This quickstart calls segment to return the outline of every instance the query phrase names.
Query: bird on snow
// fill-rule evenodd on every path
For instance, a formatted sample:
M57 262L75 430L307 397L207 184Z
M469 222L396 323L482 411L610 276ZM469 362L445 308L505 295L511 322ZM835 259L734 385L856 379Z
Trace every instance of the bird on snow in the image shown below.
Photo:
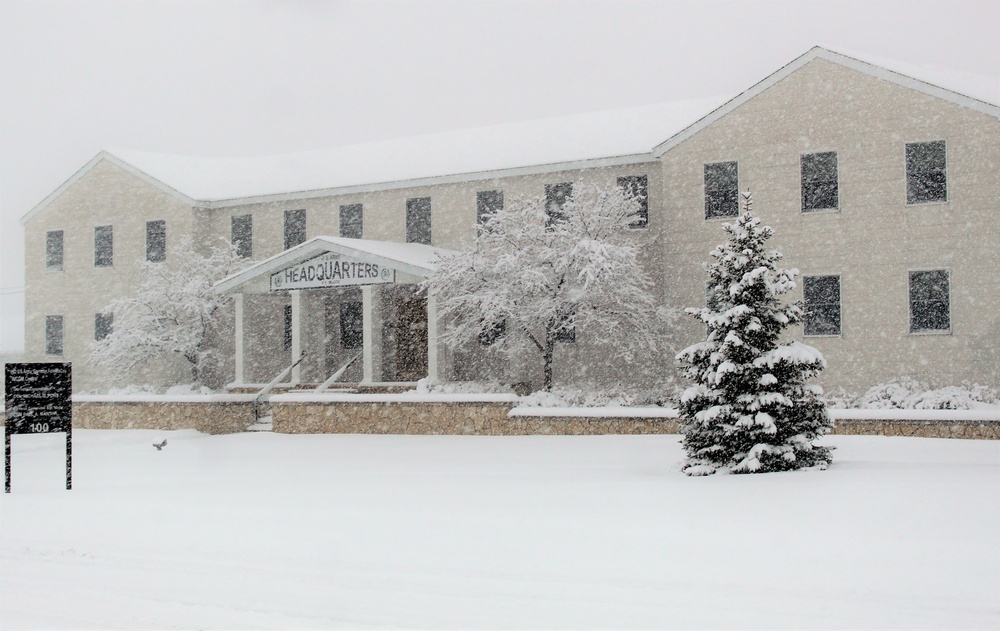
M163 447L167 445L167 439L165 439L160 443L153 443L153 446L159 451L161 451Z

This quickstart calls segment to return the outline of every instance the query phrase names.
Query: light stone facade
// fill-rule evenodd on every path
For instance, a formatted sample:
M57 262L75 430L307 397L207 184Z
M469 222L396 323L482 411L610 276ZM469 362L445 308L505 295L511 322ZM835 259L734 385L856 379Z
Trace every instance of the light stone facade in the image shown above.
M785 254L785 264L807 275L840 275L842 327L838 336L806 337L830 362L821 384L855 392L906 374L938 387L972 381L1000 388L1000 253L996 223L1000 206L1000 109L895 78L877 68L866 70L833 54L820 53L774 75L645 155L590 166L528 165L517 173L439 174L449 181L375 183L348 191L290 192L261 199L194 200L111 156L102 154L26 217L26 349L30 359L73 362L77 391L103 387L109 378L85 363L94 332L94 315L113 299L134 292L145 248L145 221L166 219L168 246L187 236L203 246L230 237L231 217L252 214L254 263L282 252L284 211L306 209L308 237L339 234L339 206L364 204L364 239L404 242L407 198L431 197L433 246L458 250L475 237L477 191L502 189L505 199L544 194L545 184L614 185L620 176L646 175L648 179L649 226L631 232L661 304L680 308L704 305L707 253L724 238L720 220L705 218L704 164L725 161L739 162L739 189L754 191L755 211L777 232L772 244ZM676 376L671 352L655 365L629 366L587 343L592 332L580 330L575 344L559 344L554 365L557 384L585 380L653 387ZM283 309L290 303L287 292L245 295L244 320L255 332L245 345L245 383L265 383L293 359L283 345ZM359 300L359 289L303 291L302 339L310 353L300 369L302 382L320 382L356 351L343 348L325 314L342 300ZM939 333L909 333L908 272L931 269L948 270L950 281L950 330ZM947 147L947 202L906 203L905 143L941 140ZM540 363L532 356L503 361L477 347L442 353L443 377L497 379L507 382L540 382ZM839 208L802 213L800 159L804 152L837 151ZM115 267L98 269L93 266L95 226L114 225ZM45 315L64 315L64 352L60 358L45 355ZM62 271L45 269L45 233L63 229L66 254ZM703 337L704 328L695 321L679 321L670 340L675 351ZM184 367L166 362L152 368L148 381L175 383L184 379ZM383 381L396 381L387 349ZM233 340L217 340L226 357L233 357ZM231 359L218 383L233 379ZM357 366L345 379L360 380ZM392 335L391 317L383 334Z

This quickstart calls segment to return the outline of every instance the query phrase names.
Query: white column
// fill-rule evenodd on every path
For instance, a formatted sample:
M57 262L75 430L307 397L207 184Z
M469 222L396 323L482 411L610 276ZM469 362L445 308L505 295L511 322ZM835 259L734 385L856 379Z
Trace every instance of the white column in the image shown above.
M366 285L362 287L363 307L363 382L369 383L382 380L382 328L383 322L381 290L375 285Z
M235 312L235 384L244 384L244 379L244 295L241 293L237 293L234 298Z
M301 327L301 290L290 290L291 299L292 319L292 337L291 360L294 364L300 358L302 350ZM301 379L301 364L293 368L290 381L294 384L300 383Z
M439 380L438 332L438 323L436 298L434 294L428 292L427 305L427 327L428 349L427 355L428 361L428 382L434 383Z

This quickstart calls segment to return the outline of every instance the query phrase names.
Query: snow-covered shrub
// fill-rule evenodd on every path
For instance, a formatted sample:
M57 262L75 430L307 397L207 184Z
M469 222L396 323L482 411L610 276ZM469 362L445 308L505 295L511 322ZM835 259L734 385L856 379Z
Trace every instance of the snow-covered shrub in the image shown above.
M776 267L782 256L778 251L764 251L764 244L774 233L752 214L750 192L743 194L743 212L736 222L722 225L730 238L711 252L714 262L707 266L711 294L710 307L686 310L709 328L706 340L685 349L676 356L693 385L684 391L678 402L687 459L683 470L690 475L705 475L720 472L746 473L787 470L809 467L825 467L831 461L830 450L813 442L831 429L832 422L818 387L804 383L825 368L826 362L815 348L796 342L778 344L784 328L801 320L803 313L799 304L782 304L778 297L792 290L797 270Z
M578 184L556 214L541 197L514 198L490 216L468 248L440 259L437 272L422 285L439 298L439 316L448 323L440 339L455 349L477 344L488 335L491 350L512 358L538 352L542 361L544 387L549 390L553 384L552 365L556 343L584 331L590 344L612 347L619 360L638 362L654 355L663 339L663 327L673 314L655 305L651 281L640 265L632 225L640 208L638 198L617 186L603 188Z
M865 409L955 409L960 410L981 408L1000 404L997 392L986 386L966 382L959 386L949 386L937 389L931 389L926 385L910 377L902 377L895 380L869 388L856 402L854 407Z

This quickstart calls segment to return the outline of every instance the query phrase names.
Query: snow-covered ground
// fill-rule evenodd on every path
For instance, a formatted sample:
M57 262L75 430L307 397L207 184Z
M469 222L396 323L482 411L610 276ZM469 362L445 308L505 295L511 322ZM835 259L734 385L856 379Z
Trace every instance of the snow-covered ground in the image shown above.
M13 437L13 492L0 502L0 624L5 628L124 628L543 627L1000 628L1000 442L841 436L827 438L836 448L833 468L824 472L690 478L681 474L678 436L496 437L243 434L211 437L195 432L77 430L74 434L74 491L63 490L63 434ZM151 446L166 437L169 442L161 452Z

